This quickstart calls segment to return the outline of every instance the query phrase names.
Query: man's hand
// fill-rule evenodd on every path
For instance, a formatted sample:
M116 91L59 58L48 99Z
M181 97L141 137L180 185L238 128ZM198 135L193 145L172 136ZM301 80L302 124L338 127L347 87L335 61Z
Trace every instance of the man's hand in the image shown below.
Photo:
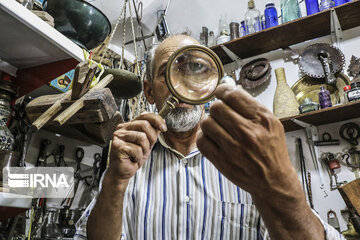
M228 85L220 85L216 91L216 96L220 101L215 102L211 107L209 117L204 120L201 125L203 132L199 137L197 142L199 150L230 180L245 190L253 194L260 194L268 191L281 182L286 182L288 180L289 171L293 171L288 155L286 142L283 127L279 120L267 109L240 87L233 88Z
M149 156L152 148L156 142L160 132L167 130L165 122L158 114L146 113L141 115L132 121L127 123L119 124L116 129L113 135L113 139L111 148L110 163L108 172L119 180L128 181L145 162Z
M240 87L234 87L223 84L216 91L216 96L219 100L210 107L210 116L201 123L202 133L198 136L197 144L200 151L232 182L250 193L269 231L271 239L324 239L324 228L308 206L300 183L289 159L283 126L275 116Z

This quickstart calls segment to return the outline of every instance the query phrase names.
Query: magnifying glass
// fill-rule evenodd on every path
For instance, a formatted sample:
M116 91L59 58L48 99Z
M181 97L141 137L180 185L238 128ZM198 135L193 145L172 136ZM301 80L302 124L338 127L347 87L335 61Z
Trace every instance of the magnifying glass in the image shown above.
M189 45L179 49L171 55L167 64L166 69L165 81L171 94L166 103L159 113L159 114L163 119L170 111L175 108L180 101L188 104L195 105L205 104L214 98L214 93L224 74L223 66L217 55L211 49L197 45Z

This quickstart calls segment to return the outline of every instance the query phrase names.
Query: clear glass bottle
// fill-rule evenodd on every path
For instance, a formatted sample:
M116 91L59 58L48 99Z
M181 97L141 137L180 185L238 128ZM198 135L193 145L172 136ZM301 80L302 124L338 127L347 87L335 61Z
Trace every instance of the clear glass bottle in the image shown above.
M221 18L219 20L219 35L216 40L216 44L221 44L230 41L230 37L229 24L228 24L226 19L226 15L221 15Z
M249 0L248 5L248 10L245 15L245 24L248 34L251 34L262 30L261 28L261 24L260 11L255 8L255 5L254 0Z
M330 0L321 0L319 8L320 11L322 11L335 7L335 5L334 1Z
M277 10L276 10L274 2L270 1L269 0L266 4L264 13L265 17L265 26L266 28L270 28L278 25L278 17Z
M213 31L210 31L209 33L208 46L211 47L215 45L216 44L215 40L215 36Z
M56 209L54 208L49 208L46 214L44 219L45 223L44 224L41 228L40 230L41 232L41 239L46 240L55 239L62 240L63 238L60 230L56 224Z
M301 17L301 12L299 7L298 0L281 0L280 3L281 7L282 19L282 23L284 23L292 21Z

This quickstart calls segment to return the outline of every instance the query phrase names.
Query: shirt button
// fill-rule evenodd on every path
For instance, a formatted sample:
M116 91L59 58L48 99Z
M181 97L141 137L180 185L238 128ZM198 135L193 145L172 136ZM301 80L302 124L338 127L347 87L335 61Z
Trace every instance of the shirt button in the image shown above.
M190 202L190 197L188 196L185 197L185 202L188 203Z
M185 165L188 164L188 160L186 159L184 159L183 162Z

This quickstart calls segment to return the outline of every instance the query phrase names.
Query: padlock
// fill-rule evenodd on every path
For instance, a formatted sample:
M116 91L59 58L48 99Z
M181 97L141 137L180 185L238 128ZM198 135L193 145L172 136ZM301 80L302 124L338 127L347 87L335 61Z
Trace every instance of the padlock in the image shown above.
M328 221L329 225L330 225L336 229L336 230L340 232L340 227L338 219L336 213L332 210L330 209L327 214Z
M335 159L332 159L328 161L329 169L332 170L337 169L341 167L339 162L338 160L334 158Z

